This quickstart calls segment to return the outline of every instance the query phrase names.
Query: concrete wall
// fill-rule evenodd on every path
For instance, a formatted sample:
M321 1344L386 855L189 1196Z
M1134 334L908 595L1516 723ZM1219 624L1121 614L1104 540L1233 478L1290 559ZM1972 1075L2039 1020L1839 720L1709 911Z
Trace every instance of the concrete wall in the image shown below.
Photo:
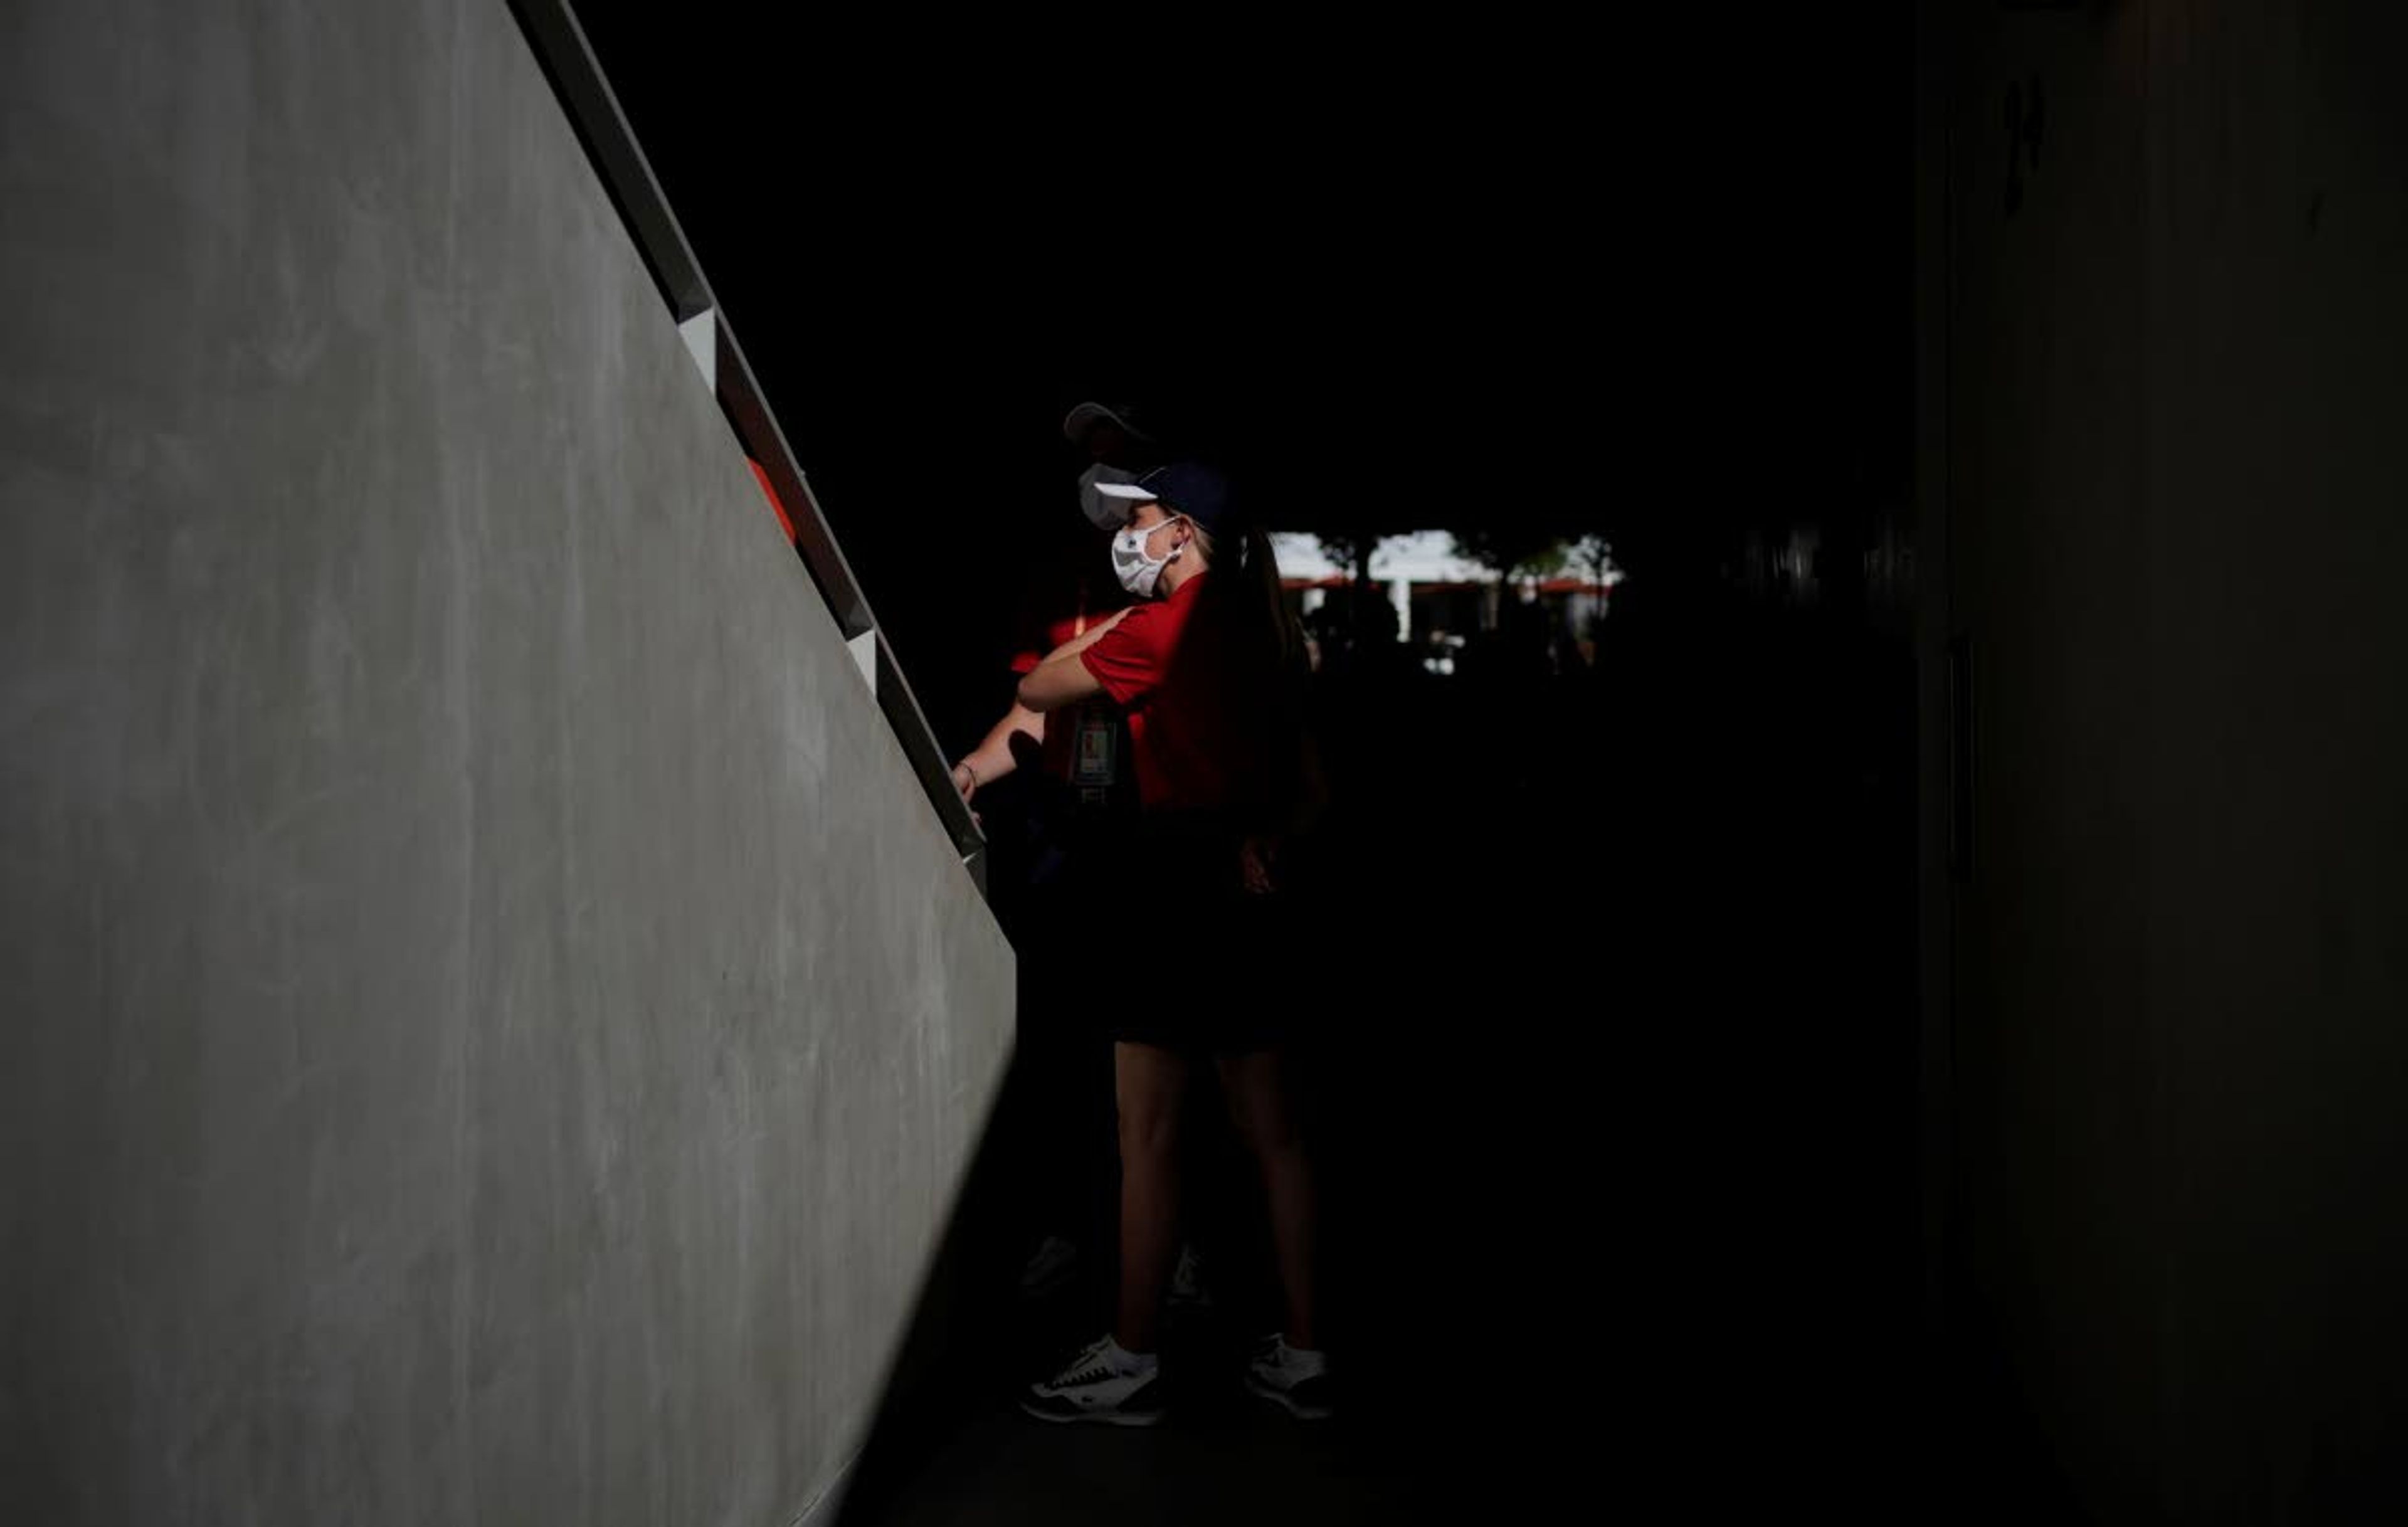
M501 0L424 3L12 5L0 27L0 1000L10 1053L0 1075L0 1520L50 1522L790 1522L837 1475L865 1423L998 1074L1010 1031L1010 957L759 492Z
M1976 863L1953 905L1956 1315L2032 1410L2078 1500L2104 1520L2362 1520L2400 1507L2408 1372L2408 632L2395 586L2408 553L2408 114L2396 85L2408 15L2380 4L2119 4L2035 14L1966 4L1943 62L1951 72L1947 620L1974 643ZM2028 122L2036 79L2044 114L2009 184L2011 87Z

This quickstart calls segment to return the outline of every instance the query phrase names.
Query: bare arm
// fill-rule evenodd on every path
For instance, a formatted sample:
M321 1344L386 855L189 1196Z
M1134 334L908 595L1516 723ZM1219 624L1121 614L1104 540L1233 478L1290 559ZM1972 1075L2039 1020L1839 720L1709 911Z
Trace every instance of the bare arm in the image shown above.
M1111 630L1129 612L1125 608L1048 655L1036 670L1023 678L1018 689L1019 704L1035 713L1047 713L1102 693L1102 686L1078 656Z
M1010 742L1016 732L1041 745L1044 736L1044 716L1016 701L976 748L953 767L953 782L967 802L979 788L1011 773L1016 766Z

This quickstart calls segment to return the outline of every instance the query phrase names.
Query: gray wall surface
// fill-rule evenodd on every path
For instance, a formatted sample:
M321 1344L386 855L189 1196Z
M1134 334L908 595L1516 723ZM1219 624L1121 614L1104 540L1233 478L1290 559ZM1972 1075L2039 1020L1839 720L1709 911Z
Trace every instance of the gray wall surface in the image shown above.
M2408 11L2390 4L2128 4L2017 14L1966 3L1941 63L1952 74L1947 618L1974 641L1976 862L1954 909L1953 1113L1961 1321L1990 1334L2081 1503L2101 1521L2401 1520L2401 1441L2408 1433L2408 629L2397 587L2408 551ZM2019 154L2020 205L2010 211L2008 90L2042 97L2042 137Z
M0 18L0 1002L9 1048L0 1078L0 1519L14 1522L790 1522L836 1477L860 1436L997 1080L1010 1032L1010 955L772 516L502 0L428 3L14 4Z

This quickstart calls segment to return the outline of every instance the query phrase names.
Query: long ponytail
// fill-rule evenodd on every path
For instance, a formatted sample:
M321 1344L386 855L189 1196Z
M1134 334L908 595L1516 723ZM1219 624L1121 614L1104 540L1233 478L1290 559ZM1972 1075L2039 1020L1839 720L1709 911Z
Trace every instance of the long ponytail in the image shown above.
M1258 527L1248 526L1242 533L1238 550L1240 569L1223 593L1232 613L1255 626L1268 640L1283 675L1292 678L1305 670L1305 638L1301 623L1288 606L1269 533ZM1210 566L1221 563L1217 539L1198 525L1192 529L1193 539Z
M1305 641L1301 624L1288 605L1269 534L1258 526L1250 526L1244 533L1243 559L1283 674L1297 672L1304 664Z
M1270 730L1275 754L1267 759L1267 825L1292 819L1298 803L1319 788L1304 713L1310 666L1302 624L1288 607L1270 535L1258 526L1248 526L1234 549L1242 566L1229 569L1226 584L1215 579L1206 591L1235 637L1259 659L1269 659L1269 672L1255 671L1256 680L1268 680L1268 686L1252 697L1274 721ZM1209 566L1217 562L1214 538L1198 525L1192 533Z

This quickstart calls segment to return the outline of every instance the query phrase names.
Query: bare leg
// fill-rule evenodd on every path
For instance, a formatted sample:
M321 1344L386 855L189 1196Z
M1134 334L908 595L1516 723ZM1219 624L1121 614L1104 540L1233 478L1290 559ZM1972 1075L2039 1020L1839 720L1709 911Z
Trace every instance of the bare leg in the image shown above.
M1138 1354L1154 1352L1164 1293L1178 1249L1179 1177L1176 1147L1180 1107L1186 1085L1187 1062L1182 1055L1150 1045L1122 1043L1114 1046L1122 1174L1120 1293L1115 1335L1123 1347Z
M1299 1349L1319 1350L1314 1304L1314 1239L1315 1192L1311 1170L1288 1100L1282 1054L1275 1050L1221 1059L1220 1071L1234 1123L1254 1156L1265 1185L1270 1227L1285 1300L1287 1342Z

